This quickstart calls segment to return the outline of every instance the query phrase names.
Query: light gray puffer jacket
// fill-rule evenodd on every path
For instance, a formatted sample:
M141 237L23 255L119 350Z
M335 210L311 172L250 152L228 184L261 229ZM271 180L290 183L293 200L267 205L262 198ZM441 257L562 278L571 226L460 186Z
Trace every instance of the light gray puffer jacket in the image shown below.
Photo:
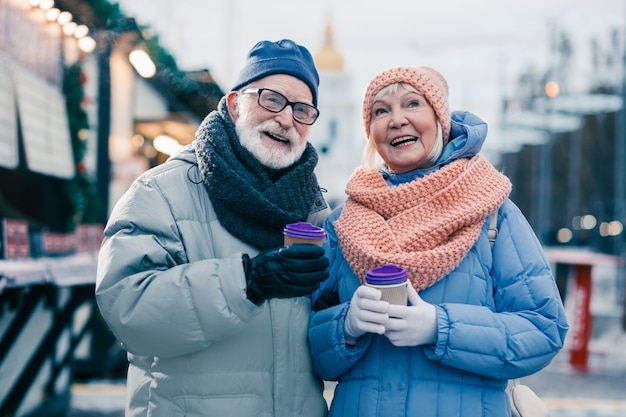
M254 257L258 251L231 235L220 225L204 186L193 179L198 177L193 147L186 147L181 153L141 176L115 206L106 229L98 264L96 296L101 313L113 332L129 353L126 417L187 416L290 416L321 417L327 415L327 406L322 394L322 382L315 377L307 340L310 301L308 297L269 300L258 307L247 299L245 278L241 258L244 252ZM309 222L320 224L328 213L328 209L310 215Z

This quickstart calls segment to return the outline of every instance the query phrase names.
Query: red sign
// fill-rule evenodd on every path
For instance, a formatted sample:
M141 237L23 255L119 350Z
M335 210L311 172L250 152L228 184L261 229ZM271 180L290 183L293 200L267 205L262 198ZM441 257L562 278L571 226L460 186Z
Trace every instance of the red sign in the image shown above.
M573 269L575 277L574 305L575 305L573 321L573 341L570 353L570 363L574 368L585 371L588 369L589 343L591 332L591 316L590 307L592 286L591 285L591 265L573 265Z
M24 259L30 257L30 246L28 228L28 223L25 221L9 219L2 219L2 251L4 259Z

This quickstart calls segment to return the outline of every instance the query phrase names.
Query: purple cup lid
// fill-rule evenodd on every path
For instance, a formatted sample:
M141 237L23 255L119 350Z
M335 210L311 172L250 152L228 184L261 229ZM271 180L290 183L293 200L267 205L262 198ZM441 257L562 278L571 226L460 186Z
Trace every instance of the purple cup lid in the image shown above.
M313 240L323 240L325 236L325 231L321 228L307 222L296 222L298 223L287 224L283 230L283 234L289 236L297 238Z
M366 273L365 279L368 284L377 285L391 285L405 282L408 278L407 272L402 267L392 264L385 264L383 266L371 269Z

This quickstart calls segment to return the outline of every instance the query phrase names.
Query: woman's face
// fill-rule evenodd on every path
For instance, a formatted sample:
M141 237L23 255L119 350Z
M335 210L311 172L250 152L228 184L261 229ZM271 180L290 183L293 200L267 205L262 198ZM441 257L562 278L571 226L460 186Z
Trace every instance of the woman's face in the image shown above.
M370 126L370 139L377 151L392 172L399 173L407 172L415 169L430 166L429 156L436 142L437 132L436 116L434 110L420 93L409 91L402 87L373 101Z

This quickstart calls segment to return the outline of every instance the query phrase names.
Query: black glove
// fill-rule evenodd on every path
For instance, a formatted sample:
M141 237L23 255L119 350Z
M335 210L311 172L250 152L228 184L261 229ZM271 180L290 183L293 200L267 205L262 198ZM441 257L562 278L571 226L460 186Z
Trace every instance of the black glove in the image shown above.
M259 305L269 298L288 298L309 295L318 288L321 282L329 277L329 260L325 255L322 247L310 244L294 244L287 247L267 250L251 258L245 253L242 258L247 284L247 296L254 304Z

